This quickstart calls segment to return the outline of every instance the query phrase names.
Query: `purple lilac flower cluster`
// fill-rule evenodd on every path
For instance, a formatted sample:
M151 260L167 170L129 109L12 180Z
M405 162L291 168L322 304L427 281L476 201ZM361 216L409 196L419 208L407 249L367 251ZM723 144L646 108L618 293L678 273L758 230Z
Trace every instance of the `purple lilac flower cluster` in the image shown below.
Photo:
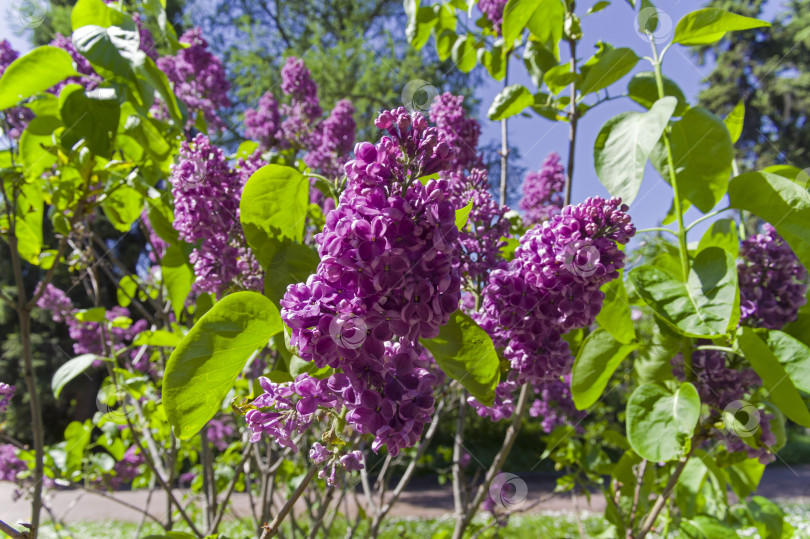
M17 451L14 445L10 444L0 444L0 481L5 481L16 482L19 474L27 470L26 464L17 456Z
M202 37L201 28L195 28L185 32L180 38L181 42L190 44L188 48L180 49L175 56L164 56L158 59L157 65L167 76L174 87L174 92L189 110L202 114L211 130L222 130L226 127L217 114L218 109L232 105L227 94L230 88L223 65L209 50L207 41ZM193 117L189 119L186 129L194 125Z
M155 45L152 33L146 26L139 13L135 13L131 15L136 25L139 35L139 49L145 53L150 58L154 61L157 61L158 55Z
M501 35L501 26L503 21L504 9L507 3L507 0L478 0L477 5L479 9L489 20L492 24L494 29L497 34Z
M94 90L103 80L93 69L89 61L76 50L70 38L57 33L54 39L51 41L50 46L60 48L68 52L72 58L77 72L82 76L78 77L71 77L57 84L49 90L53 94L58 95L67 84L79 84L87 90Z
M453 205L448 199L447 181L431 180L424 185L416 179L444 169L451 154L441 135L420 115L401 108L382 112L374 124L387 133L377 145L362 143L355 147L355 159L346 163L347 189L341 194L339 206L328 214L323 231L315 236L321 260L316 271L305 283L290 285L282 301L282 318L291 331L290 344L303 360L343 370L324 381L329 393L318 393L319 400L301 400L295 410L300 414L306 401L304 422L286 420L270 434L288 444L291 432L299 432L309 427L307 416L315 412L318 406L335 407L339 401L348 411L345 419L356 431L374 435L373 449L377 451L384 444L392 455L416 442L434 410L433 387L437 380L429 371L429 359L417 339L434 337L458 307L460 296L459 257ZM249 419L270 413L256 410Z
M481 129L479 122L473 118L468 118L463 108L464 97L446 92L437 96L431 105L429 116L431 121L435 124L438 131L442 133L453 155L447 168L452 171L469 170L475 168L483 168L483 161L477 150Z
M240 278L242 287L252 290L264 290L261 269L251 250L247 247L238 217L239 200L244 183L249 175L245 169L252 166L251 162L241 161L242 169L234 170L230 168L224 153L221 149L211 144L208 138L199 133L192 141L181 144L179 163L173 167L170 179L175 206L173 227L177 230L181 239L195 245L190 257L196 276L195 288L199 291L221 294L235 279Z
M745 396L763 384L754 370L747 368L734 368L727 364L727 357L724 352L715 350L693 350L692 355L692 376L686 375L682 353L677 355L671 360L674 375L681 381L690 380L697 388L701 402L710 406L710 413L719 420L723 411L735 402L743 402ZM738 433L727 429L715 430L715 436L723 440L729 452L745 452L749 458L757 458L765 465L775 458L770 448L776 444L777 440L770 428L771 415L758 410L760 417L758 423L760 432L758 447L751 447L742 440L742 436L754 435L747 432ZM710 344L710 341L699 341L698 344Z
M327 464L319 471L319 477L326 480L328 485L333 486L338 485L338 474L340 470L345 470L346 472L359 471L364 468L362 452L358 450L351 451L340 456L329 450L324 446L318 442L314 443L309 452L310 459L316 464ZM330 462L332 471L328 471Z
M559 212L563 204L563 196L562 192L565 182L564 170L559 155L555 152L551 152L543 163L539 172L531 171L526 177L522 186L523 196L519 204L520 209L524 211L524 220L531 225L543 222Z
M550 433L558 426L572 424L585 417L588 413L578 410L574 404L570 389L571 385L571 375L567 374L560 379L535 385L535 393L541 397L533 401L529 409L529 415L534 418L542 418L541 425L545 433Z
M234 425L226 420L212 419L207 423L207 438L216 449L223 452L229 446L229 440L236 432Z
M770 224L764 224L762 233L748 238L742 242L740 252L742 260L738 265L738 271L740 291L741 324L772 329L780 329L786 324L795 320L799 309L806 303L807 281L807 273L789 246L776 232Z
M121 460L117 461L114 465L111 472L98 478L95 482L98 486L103 486L110 490L119 490L123 486L131 482L138 476L140 466L145 463L145 457L137 450L136 446L130 446L125 452Z
M310 167L329 177L338 177L343 173L342 164L351 151L355 138L356 124L353 117L355 110L350 100L339 100L328 117L316 128L311 137L310 142L311 149L304 159L305 163Z
M33 112L28 108L20 106L11 108L5 111L5 118L8 123L8 136L13 139L18 139L26 127L28 123L34 116ZM0 41L0 76L2 76L6 69L19 55L17 51L13 49L9 41L4 39Z
M79 321L76 317L77 310L70 299L62 290L49 283L37 302L37 306L52 313L53 319L58 322L63 322L68 325L69 335L74 342L73 349L75 354L95 354L103 357L110 350L121 350L130 344L138 334L147 329L148 325L147 321L142 319L134 322L125 327L119 327L113 324L108 330L103 328L99 322ZM106 320L111 323L117 318L130 318L131 312L123 307L117 306L106 311L105 316ZM149 357L145 354L139 354L134 349L129 358L136 362L131 366L140 371L145 371L149 366ZM100 359L94 366L101 365Z
M317 94L317 87L303 61L295 57L288 57L281 71L281 90L289 99L289 103L279 104L272 92L267 92L260 98L256 109L247 109L244 117L246 137L258 141L262 152L273 148L305 150L304 160L307 165L325 175L335 177L343 173L342 166L354 145L356 125L353 117L355 110L350 100L339 100L328 116L321 121L322 111Z
M595 196L578 205L565 207L559 215L531 229L522 237L514 258L507 267L495 269L483 294L482 311L475 316L480 325L492 336L496 347L502 348L512 370L496 395L495 411L487 411L472 398L469 402L478 409L478 413L498 419L512 415L511 393L522 383L545 384L552 383L569 374L573 359L567 343L562 336L569 330L590 326L600 310L604 295L600 290L603 284L618 277L618 270L624 266L624 255L617 247L616 243L625 244L636 233L625 206L618 197L605 200Z
M281 105L281 113L286 117L283 121L281 127L284 134L285 143L305 147L309 146L309 136L311 132L311 128L321 116L322 112L317 94L317 87L303 61L295 57L289 57L281 70L281 90L290 98L290 102Z
M466 224L459 233L459 242L461 249L461 271L468 280L485 280L489 272L505 262L500 250L506 243L503 238L509 235L510 221L505 217L510 208L499 205L490 192L487 171L482 168L473 168L469 173L455 172L445 173L449 185L450 199L456 209L461 209L471 201L473 205Z
M13 396L16 389L16 387L2 382L0 382L0 413L5 411Z

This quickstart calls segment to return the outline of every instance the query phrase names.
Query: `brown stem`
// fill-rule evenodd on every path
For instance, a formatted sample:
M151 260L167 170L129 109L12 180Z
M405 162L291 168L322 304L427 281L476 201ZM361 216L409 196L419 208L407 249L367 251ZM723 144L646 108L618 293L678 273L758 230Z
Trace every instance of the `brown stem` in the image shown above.
M633 500L629 517L629 525L627 531L628 536L632 536L632 532L635 526L636 513L640 496L641 488L643 484L644 475L646 470L647 460L643 458L639 465Z
M265 539L276 535L281 524L284 519L292 510L295 503L303 493L322 465L318 464L313 464L309 469L306 476L296 489L290 498L286 502L280 511L269 525L264 526L264 531L259 539Z
M488 491L491 484L495 477L499 472L510 452L520 430L522 418L526 411L531 390L530 384L524 384L521 389L512 422L507 430L502 446L488 470L483 483L479 487L472 501L466 509L463 521L454 530L453 539L461 539L465 530L469 525Z
M463 493L464 481L464 474L461 466L461 462L463 447L463 439L467 405L466 398L466 391L462 389L459 395L459 406L455 437L454 436L452 473L454 502L456 517L456 529L462 526L465 519L466 501Z
M6 534L13 539L25 539L29 536L24 532L20 532L18 531L1 520L0 521L0 530Z
M664 490L656 500L650 512L644 522L635 539L643 539L652 528L660 512L665 505L668 499L678 482L681 475L695 448L699 443L698 438L693 438L692 443L692 448L686 458L678 463L673 473L670 477Z
M570 205L571 201L572 184L574 168L575 148L578 120L578 114L576 100L576 82L572 82L570 86L570 92L569 115L570 115L568 165L567 165L565 186L564 205ZM571 57L570 60L570 72L576 73L576 40L570 38L568 39ZM573 5L571 8L573 12Z
M2 194L6 204L6 210L9 223L8 242L17 292L17 301L16 310L19 318L20 338L22 346L24 379L29 396L29 405L32 423L32 433L35 457L33 481L34 481L32 504L31 526L30 537L36 539L39 527L42 504L44 448L44 428L40 400L34 375L33 360L33 354L31 344L31 310L28 303L24 284L21 260L18 251L18 242L16 236L16 204L12 205L4 188Z
M501 149L499 153L501 162L500 179L500 194L499 201L501 206L506 205L507 193L508 154L509 156L508 138L507 119L503 118L501 121ZM504 81L504 87L508 86L508 56L507 54Z
M236 472L228 485L225 496L221 504L219 504L217 513L208 531L209 535L215 534L218 527L224 515L224 513L230 498L235 488L237 480L243 471L250 453L250 443L247 441L247 445L242 455L242 458Z

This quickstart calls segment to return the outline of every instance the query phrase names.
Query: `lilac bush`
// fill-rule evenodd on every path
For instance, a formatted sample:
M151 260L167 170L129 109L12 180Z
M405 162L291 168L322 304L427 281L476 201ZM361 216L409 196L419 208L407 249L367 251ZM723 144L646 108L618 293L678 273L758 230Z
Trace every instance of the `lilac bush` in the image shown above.
M16 389L16 387L2 382L0 382L0 413L5 412L5 411L13 396Z

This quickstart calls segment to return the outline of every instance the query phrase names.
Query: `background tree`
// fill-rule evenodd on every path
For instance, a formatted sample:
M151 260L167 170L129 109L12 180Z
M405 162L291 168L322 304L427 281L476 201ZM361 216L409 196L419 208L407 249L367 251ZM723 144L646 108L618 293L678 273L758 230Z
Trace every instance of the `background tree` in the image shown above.
M781 10L772 22L772 27L732 33L717 46L701 49L696 53L702 62L713 58L716 65L706 80L707 86L699 95L700 103L719 115L727 114L741 99L745 105L745 119L741 137L736 147L741 167L749 169L760 168L774 164L788 164L804 169L810 165L810 131L806 130L810 98L810 0L795 0L781 3ZM765 4L764 0L713 0L706 6L726 9L745 16L761 18Z

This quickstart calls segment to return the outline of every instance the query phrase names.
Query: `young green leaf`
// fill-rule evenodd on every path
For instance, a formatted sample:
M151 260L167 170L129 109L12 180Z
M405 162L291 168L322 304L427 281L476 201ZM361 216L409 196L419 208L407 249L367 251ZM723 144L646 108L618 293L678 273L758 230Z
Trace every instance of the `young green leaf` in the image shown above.
M288 238L298 242L302 241L309 198L309 181L295 168L271 164L260 168L249 178L243 190L240 205L240 218L247 242L255 250L259 250L264 242L271 238L279 239Z
M613 48L608 45L602 45L599 51L581 67L583 78L579 88L583 95L606 88L626 75L633 69L640 59L631 48Z
M612 375L628 354L637 348L638 344L623 344L618 341L609 333L602 328L598 328L586 338L579 350L573 366L571 382L571 393L577 409L583 410L591 406L598 401Z
M454 44L451 53L453 61L459 70L464 73L470 72L476 66L477 56L474 37L468 35L466 38L459 38Z
M463 207L455 211L455 224L460 231L467 223L468 218L471 211L473 207L473 201L471 200Z
M187 297L191 290L194 280L194 271L188 261L187 254L184 249L183 244L178 243L174 243L169 245L160 261L163 283L166 287L171 305L176 318L179 319L180 314L183 310Z
M266 272L265 282L265 295L274 302L278 302L283 296L289 284L304 282L310 275L316 271L320 259L317 252L310 246L285 241L278 244L276 249L272 252L272 256L268 258L268 251L256 254ZM264 249L268 249L269 244L265 244Z
M729 114L724 120L724 122L730 134L730 137L733 144L738 141L742 133L745 111L744 101L740 100Z
M58 368L54 374L52 379L51 386L55 397L59 398L62 390L65 386L69 382L75 378L91 366L96 361L104 360L106 359L95 354L83 354L69 360Z
M655 74L653 71L643 71L635 74L628 83L628 96L634 101L649 110L655 102L659 100L659 94ZM688 102L683 92L676 82L669 78L664 76L663 80L665 96L671 96L677 98L677 104L672 116L677 117L682 116L689 107Z
M672 125L671 143L676 175L681 197L689 201L704 213L709 212L726 193L732 169L732 160L734 156L733 146L728 130L722 120L703 107L692 107L683 115L682 119ZM653 163L665 179L669 182L669 172L663 144L658 144L650 156Z
M46 90L69 77L80 75L75 70L72 58L68 52L62 49L50 46L43 46L36 48L12 62L5 70L0 78L0 110L6 109L15 105L20 101L33 95Z
M442 327L437 337L430 339L421 339L420 342L431 352L440 368L449 376L458 381L480 402L485 405L492 405L495 396L494 392L500 378L500 361L490 337L478 324L462 311L455 311L447 325Z
M760 20L735 14L722 9L712 8L704 8L687 14L676 25L673 42L688 46L709 45L722 39L726 32L766 27L770 27L770 23Z
M768 397L789 419L805 427L810 427L810 414L794 384L787 372L767 343L762 340L752 328L742 327L737 331L737 342L742 353L763 381L763 385L769 392Z
M710 247L698 253L694 261L686 283L671 274L653 265L641 266L630 272L629 276L638 293L656 314L680 334L691 337L715 338L726 334L730 328L736 327L739 316L739 297L737 293L737 273L735 260L729 253L718 247Z
M506 47L511 49L514 42L521 34L528 22L539 5L542 0L508 0L504 8L502 28L502 33Z
M785 370L797 389L806 393L810 393L810 348L799 340L782 331L772 330L763 335L769 348Z
M781 176L764 172L748 172L731 179L728 191L730 206L735 209L747 210L766 221L773 224L777 231L787 242L805 267L810 267L810 229L807 225L810 221L810 193L795 182Z
M636 453L652 462L664 462L683 457L689 450L692 436L700 415L700 399L697 391L691 383L670 382L666 384L644 384L635 389L628 400L627 409L627 434L628 440Z
M634 340L636 336L632 321L629 301L623 279L623 270L619 270L619 277L604 285L601 289L605 295L600 313L596 316L596 322L616 339L620 343L627 344Z
M648 158L665 129L677 103L674 97L666 97L657 101L648 113L625 112L609 120L601 129L594 144L594 158L596 173L603 184L612 195L621 197L625 203L630 204L635 198L641 186Z
M506 87L496 96L488 112L489 119L495 121L510 117L518 114L528 107L534 104L534 97L528 89L519 84L515 84Z
M736 222L732 219L721 219L714 222L706 231L700 241L697 250L699 252L710 247L719 247L730 253L735 259L739 251L739 237Z
M282 324L278 308L267 298L254 292L237 292L227 296L218 302L199 320L173 352L167 363L163 384L163 401L169 422L176 436L181 439L188 439L194 435L220 410L222 402L253 353L268 344L270 339L282 330Z

